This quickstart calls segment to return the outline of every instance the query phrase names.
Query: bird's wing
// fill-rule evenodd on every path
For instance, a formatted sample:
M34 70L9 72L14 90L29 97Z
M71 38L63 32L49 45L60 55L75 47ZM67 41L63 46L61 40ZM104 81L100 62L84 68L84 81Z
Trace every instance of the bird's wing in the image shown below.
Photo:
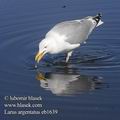
M52 28L46 35L47 36L51 35L52 33L56 33L60 35L61 36L65 36L66 38L66 40L65 41L70 43L72 44L76 44L84 42L88 37L89 33L90 35L91 27L92 24L89 20L85 19L80 19L82 20L77 20L67 21L59 23Z

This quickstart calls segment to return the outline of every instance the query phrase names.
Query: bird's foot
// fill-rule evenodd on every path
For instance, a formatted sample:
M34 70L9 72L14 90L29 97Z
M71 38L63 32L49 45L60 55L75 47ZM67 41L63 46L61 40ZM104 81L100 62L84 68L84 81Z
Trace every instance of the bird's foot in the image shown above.
M67 53L66 62L67 64L69 60L69 59L73 52L74 51L71 51Z

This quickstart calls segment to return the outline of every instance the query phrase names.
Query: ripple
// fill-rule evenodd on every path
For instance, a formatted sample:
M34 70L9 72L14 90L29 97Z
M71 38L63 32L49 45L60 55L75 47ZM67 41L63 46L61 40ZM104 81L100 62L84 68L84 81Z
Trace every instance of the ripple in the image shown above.
M60 79L66 76L74 76L78 75L81 80L81 76L83 76L87 79L84 81L89 81L88 78L92 82L94 78L98 78L99 80L99 76L93 74L93 75L90 76L86 73L92 70L94 71L98 71L101 69L104 71L109 70L113 71L112 67L113 68L120 68L120 58L118 50L119 51L120 50L118 44L106 45L101 41L111 41L115 38L119 41L119 35L118 38L115 36L120 34L118 34L119 27L115 26L118 25L118 19L114 19L114 24L112 21L113 19L107 19L107 24L105 24L104 29L105 31L99 33L99 35L96 35L95 40L89 44L89 43L85 45L74 51L73 55L68 63L65 63L65 59L66 55L65 54L53 55L46 55L43 60L39 63L37 68L35 68L35 64L34 57L36 52L38 48L38 42L40 41L39 39L44 37L44 33L48 31L49 29L48 28L54 26L52 25L58 22L58 21L62 21L75 18L79 18L79 16L84 16L89 14L88 11L89 10L93 12L95 10L90 7L86 11L85 9L84 13L77 13L76 11L78 8L81 10L84 8L79 8L79 6L77 3L71 1L72 3L66 3L66 7L65 9L61 8L62 4L60 4L60 6L56 3L49 3L52 4L50 5L55 4L55 6L50 6L51 10L51 11L46 9L46 2L44 5L43 11L38 11L39 6L34 12L29 10L24 13L16 14L16 10L15 12L12 8L9 8L13 11L9 14L9 11L3 7L3 13L0 14L4 16L1 18L0 33L1 41L0 48L0 52L2 56L0 60L1 66L0 70L8 74L8 72L12 76L16 75L24 77L26 76L31 77L35 77L36 72L40 71L44 74L48 74L49 73L53 76L54 76L58 75ZM73 85L72 89L76 89L74 83L80 83L78 82L68 82L68 87ZM73 92L73 94L77 94L76 90L75 91L70 89L69 91ZM85 70L86 74L81 74L82 70ZM107 34L111 34L111 38L109 38ZM77 78L76 77L77 81L82 81ZM48 79L48 81L53 78L46 78ZM74 3L74 8L71 4ZM91 86L90 88L87 91L91 90ZM69 95L69 92L65 93ZM111 29L108 27L112 26ZM57 9L58 5L60 7ZM3 61L6 60L6 63ZM85 4L84 2L81 4ZM76 14L72 14L75 13L76 12Z
M46 71L48 68L50 71L54 71L64 69L67 67L70 69L74 68L83 69L103 69L116 67L120 67L120 62L119 57L115 52L114 54L114 50L110 48L110 46L99 47L103 45L89 45L91 46L86 46L82 47L74 52L68 63L65 63L65 54L53 55L52 56L50 55L45 56L45 57L38 65L38 69L44 69ZM28 63L29 64L30 60ZM32 55L31 57L33 57Z
M53 55L46 55L38 65L36 69L35 66L34 57L35 53L27 58L26 66L27 66L29 70L36 71L36 79L40 81L40 87L48 91L48 90L52 92L50 93L60 96L68 96L81 94L86 93L88 93L97 89L102 89L108 86L105 82L104 84L104 78L100 76L95 75L81 74L81 72L83 69L87 72L91 70L100 71L98 70L102 68L104 72L106 68L107 69L111 69L114 67L120 67L119 57L117 57L117 53L114 53L115 48L113 46L112 50L110 46L94 44L90 44L92 45L85 46L78 49L73 53L73 55L68 63L65 62L65 54Z
M83 118L83 120L90 119L96 119L96 118L104 120L107 118L119 118L119 113L120 83L120 46L120 36L119 32L120 27L119 20L119 1L112 2L108 1L86 1L74 0L76 1L68 0L60 0L62 1L55 0L51 1L47 0L36 0L38 1L30 0L0 0L0 16L1 14L0 23L0 56L1 54L0 63L0 87L1 95L25 96L29 95L42 96L46 107L51 109L51 108L60 108L61 113L55 117L56 120L63 116L68 119L79 118L77 119ZM73 55L67 65L65 61L66 54L52 55L46 55L38 65L35 69L35 64L34 57L38 49L38 43L42 37L43 38L45 34L52 26L61 21L81 18L88 15L94 15L98 12L103 12L103 20L105 23L103 27L96 29L94 33L90 37L87 44L74 51ZM36 116L36 118L40 119L40 116ZM44 118L49 119L49 115ZM65 5L65 9L61 7ZM0 102L4 103L4 99ZM32 116L29 117L32 119Z

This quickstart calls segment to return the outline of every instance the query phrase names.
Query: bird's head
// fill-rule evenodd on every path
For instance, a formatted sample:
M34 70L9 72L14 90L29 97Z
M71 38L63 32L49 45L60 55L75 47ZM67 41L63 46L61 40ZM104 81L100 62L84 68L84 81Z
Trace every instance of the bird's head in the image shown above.
M36 55L35 58L35 60L38 64L39 62L43 57L44 55L50 51L50 47L49 42L44 39L45 40L42 40L39 44L39 50Z

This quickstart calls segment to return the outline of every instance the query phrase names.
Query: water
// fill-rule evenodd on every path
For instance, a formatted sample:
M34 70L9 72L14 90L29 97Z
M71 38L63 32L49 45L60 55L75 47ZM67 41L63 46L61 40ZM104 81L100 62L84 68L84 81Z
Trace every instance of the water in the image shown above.
M59 108L59 114L51 116L49 115L43 116L39 115L27 116L6 116L2 114L0 120L15 119L28 119L57 120L67 120L65 119L74 120L72 119L81 120L107 120L105 119L114 120L112 119L118 120L120 117L119 113L120 113L120 71L120 33L119 35L120 27L120 22L119 20L120 16L119 1L117 0L96 1L80 0L62 0L58 1L54 0L10 0L0 0L0 56L0 84L1 106L4 102L3 98L5 95L20 96L42 96L45 107L49 109L52 108ZM38 45L39 41L43 38L46 32L57 23L62 21L82 18L89 15L95 15L99 12L104 13L102 18L105 23L101 26L96 29L89 38L87 44L83 45L75 51L68 64L65 63L65 55L61 54L57 56L46 55L43 61L39 64L37 70L35 67L34 57L38 49Z

